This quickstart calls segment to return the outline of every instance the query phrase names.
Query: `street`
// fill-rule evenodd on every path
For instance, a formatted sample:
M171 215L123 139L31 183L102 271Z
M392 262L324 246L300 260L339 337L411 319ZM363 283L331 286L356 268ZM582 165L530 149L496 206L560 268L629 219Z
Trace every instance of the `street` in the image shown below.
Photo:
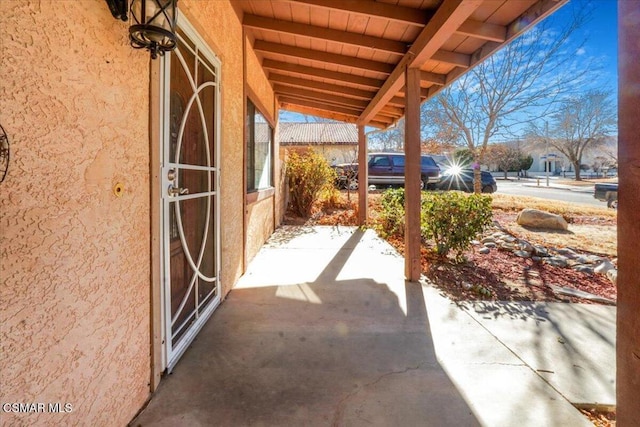
M606 203L598 200L593 197L593 187L576 187L570 190L561 188L546 187L546 180L540 179L540 187L536 187L536 181L513 181L497 180L498 194L503 194L516 195L563 201L578 204L604 208L606 209Z

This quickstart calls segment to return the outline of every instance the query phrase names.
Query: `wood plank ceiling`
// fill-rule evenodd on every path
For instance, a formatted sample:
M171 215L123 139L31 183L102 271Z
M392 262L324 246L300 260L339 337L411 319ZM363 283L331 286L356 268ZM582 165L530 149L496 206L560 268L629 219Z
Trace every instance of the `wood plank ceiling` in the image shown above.
M421 69L421 100L429 98L491 54L564 4L567 0L264 0L243 0L239 2L243 14L243 25L251 43L259 57L283 109L347 122L384 128L393 124L404 115L404 76L407 67Z

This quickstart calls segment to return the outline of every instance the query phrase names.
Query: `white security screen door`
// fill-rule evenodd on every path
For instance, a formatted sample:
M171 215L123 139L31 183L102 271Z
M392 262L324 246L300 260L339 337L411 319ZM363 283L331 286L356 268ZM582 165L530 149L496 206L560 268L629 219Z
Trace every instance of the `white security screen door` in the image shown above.
M163 143L161 164L163 231L163 297L164 305L163 315L165 352L164 357L165 366L170 372L220 301L219 177L220 79L220 63L183 19L178 34L177 50L165 55L162 80L163 108Z

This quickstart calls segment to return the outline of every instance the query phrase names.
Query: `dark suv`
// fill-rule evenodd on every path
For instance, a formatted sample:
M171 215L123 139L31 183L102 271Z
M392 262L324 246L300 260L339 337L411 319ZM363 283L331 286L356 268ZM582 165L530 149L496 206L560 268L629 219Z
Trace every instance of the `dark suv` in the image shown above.
M469 192L473 192L474 188L474 171L470 169L449 168L444 170L442 180L438 183L437 188L439 190L455 190ZM497 191L497 184L492 174L486 171L481 171L481 191L484 193L492 193Z
M405 178L405 155L401 153L373 153L369 155L368 170L368 184L403 185ZM421 158L421 188L434 189L436 184L440 181L440 169L435 162L432 157L423 155Z

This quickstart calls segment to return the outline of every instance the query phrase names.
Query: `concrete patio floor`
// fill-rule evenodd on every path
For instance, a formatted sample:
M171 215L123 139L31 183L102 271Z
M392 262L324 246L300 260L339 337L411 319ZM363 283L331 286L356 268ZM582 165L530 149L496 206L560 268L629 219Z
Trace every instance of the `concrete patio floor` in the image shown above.
M615 307L576 304L500 303L470 303L455 305L427 283L405 283L403 258L370 230L365 232L352 227L280 227L251 263L248 270L215 313L173 371L163 381L147 407L130 425L138 426L247 426L355 426L366 425L389 426L590 426L590 422L571 403L615 404Z

